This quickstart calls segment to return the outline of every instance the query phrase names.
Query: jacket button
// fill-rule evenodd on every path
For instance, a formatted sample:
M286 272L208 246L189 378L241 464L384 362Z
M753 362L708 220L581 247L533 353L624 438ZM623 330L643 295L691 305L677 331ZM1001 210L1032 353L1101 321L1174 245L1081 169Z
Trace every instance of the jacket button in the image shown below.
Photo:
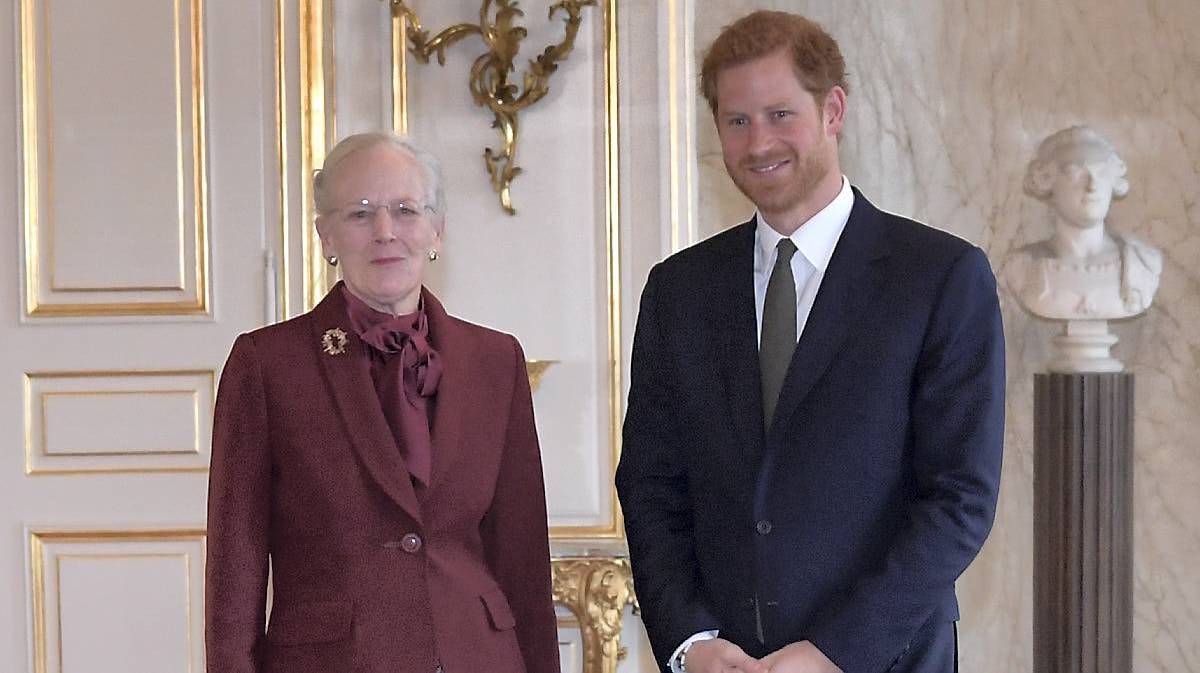
M422 539L416 533L408 533L402 537L400 544L401 548L408 553L415 553L422 547Z
M772 529L772 525L769 521L764 519L757 522L756 525L756 531L761 535L766 535L770 533Z

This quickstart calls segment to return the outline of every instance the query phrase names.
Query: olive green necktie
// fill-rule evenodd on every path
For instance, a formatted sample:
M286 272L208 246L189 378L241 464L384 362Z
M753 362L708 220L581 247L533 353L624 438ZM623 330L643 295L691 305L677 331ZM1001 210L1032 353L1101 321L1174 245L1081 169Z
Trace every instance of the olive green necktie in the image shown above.
M760 343L760 362L765 428L770 428L778 399L797 341L797 295L791 260L797 248L789 238L783 238L777 245L777 257L767 287L764 302Z

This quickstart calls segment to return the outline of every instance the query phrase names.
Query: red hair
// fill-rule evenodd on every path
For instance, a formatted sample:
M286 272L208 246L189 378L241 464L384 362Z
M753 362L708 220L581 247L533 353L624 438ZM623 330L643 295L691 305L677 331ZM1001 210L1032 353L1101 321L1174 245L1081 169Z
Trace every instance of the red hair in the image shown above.
M715 115L717 106L717 75L722 69L743 64L785 49L791 58L798 80L820 103L835 85L848 92L845 70L845 62L837 43L820 25L800 15L785 12L764 10L754 12L725 27L705 52L701 65L700 90Z

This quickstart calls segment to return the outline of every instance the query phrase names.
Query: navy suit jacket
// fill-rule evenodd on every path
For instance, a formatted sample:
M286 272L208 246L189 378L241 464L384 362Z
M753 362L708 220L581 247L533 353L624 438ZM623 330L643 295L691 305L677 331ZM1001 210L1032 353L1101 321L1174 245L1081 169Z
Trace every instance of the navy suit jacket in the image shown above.
M755 221L744 223L672 256L652 269L643 294L633 347L631 383L617 483L643 617L660 666L690 634L713 628L757 657L790 643L809 639L846 672L943 670L923 663L919 650L939 629L952 635L958 612L953 583L977 554L993 522L1001 467L1004 406L1004 345L995 280L983 251L958 237L876 209L856 189L854 205L792 359L769 432L764 431L752 271ZM756 619L761 619L764 642L757 638Z

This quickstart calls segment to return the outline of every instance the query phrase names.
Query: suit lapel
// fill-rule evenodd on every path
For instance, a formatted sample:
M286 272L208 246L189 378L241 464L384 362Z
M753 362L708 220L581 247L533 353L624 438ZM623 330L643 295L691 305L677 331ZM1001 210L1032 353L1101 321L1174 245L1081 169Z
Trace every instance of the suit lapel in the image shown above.
M431 427L432 453L432 465L429 488L434 488L445 475L458 456L462 426L463 422L471 416L472 396L475 389L472 385L469 364L473 359L470 353L472 341L464 336L461 329L446 312L441 303L427 290L423 289L422 294L425 311L429 321L431 344L439 353L443 367L433 407L433 417Z
M754 218L738 227L731 238L732 249L721 253L721 260L729 266L724 304L715 306L713 326L718 335L717 340L720 345L718 359L721 364L731 416L737 435L737 443L747 447L756 462L761 456L764 442L764 429L754 289L753 250L756 222Z
M366 346L353 331L347 318L340 282L312 312L310 322L321 368L352 444L369 473L382 489L410 515L419 522L421 513L409 473L382 411L370 372L370 359L365 350ZM325 348L327 334L332 343L334 354ZM343 352L337 352L337 344L344 339Z
M798 405L811 391L814 385L828 367L853 326L881 289L883 276L878 260L887 256L886 227L880 212L855 189L855 202L846 226L836 246L805 327L792 358L778 401L775 421L767 438L768 443L788 426L788 421Z

